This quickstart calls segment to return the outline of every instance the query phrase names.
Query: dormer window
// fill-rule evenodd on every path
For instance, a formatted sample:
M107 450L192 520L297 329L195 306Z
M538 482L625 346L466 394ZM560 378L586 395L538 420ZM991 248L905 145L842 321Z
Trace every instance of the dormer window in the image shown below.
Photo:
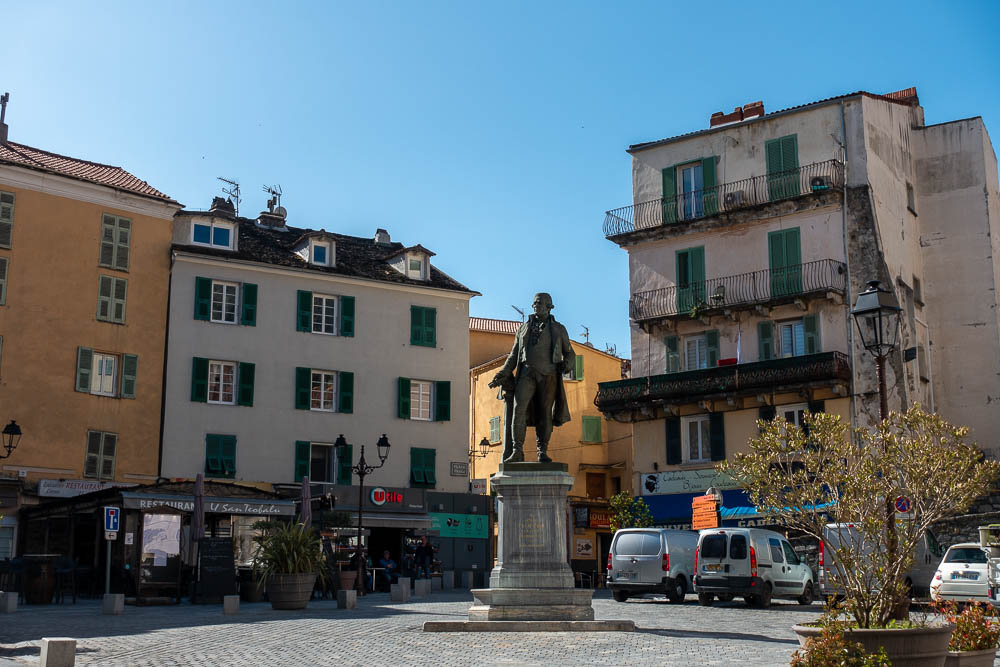
M420 280L424 278L423 269L423 258L416 256L409 256L407 263L407 277Z
M192 237L191 242L196 245L202 245L212 247L228 249L233 249L234 227L231 223L213 221L211 222L196 222L192 224Z
M330 243L321 242L314 242L311 246L311 260L313 264L324 266L330 265Z

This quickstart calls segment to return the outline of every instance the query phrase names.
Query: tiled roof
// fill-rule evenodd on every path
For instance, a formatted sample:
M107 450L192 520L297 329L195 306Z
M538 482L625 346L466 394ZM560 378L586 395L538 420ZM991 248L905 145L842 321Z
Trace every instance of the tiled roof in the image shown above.
M474 331L515 335L522 323L517 321L471 317L469 319L469 327L470 331Z
M237 217L235 221L238 226L238 248L237 252L209 247L174 243L173 248L182 251L225 258L230 258L309 270L316 272L457 291L478 294L431 265L430 280L425 281L408 278L392 267L387 261L404 247L399 243L378 244L372 239L327 232L336 242L336 266L328 267L308 263L293 251L299 239L312 230L290 227L280 230L260 226L253 220ZM212 215L211 213L198 211L181 211L177 215ZM231 216L216 216L232 220Z
M120 167L102 164L65 156L12 142L2 142L0 146L0 164L9 164L29 168L118 189L176 204L171 198Z
M706 128L658 140L630 145L626 152L632 152L671 142L683 138L724 129L728 129L744 122L753 122L768 118L775 115L812 106L816 106L857 96L864 96L874 99L880 99L903 105L910 106L915 103L919 103L915 87L883 95L876 94L865 91L858 91L802 104L782 109L738 123L733 123L713 128Z
M391 257L395 257L403 253L416 251L417 252L421 252L425 254L429 257L436 254L419 244L413 246L400 248L392 253Z

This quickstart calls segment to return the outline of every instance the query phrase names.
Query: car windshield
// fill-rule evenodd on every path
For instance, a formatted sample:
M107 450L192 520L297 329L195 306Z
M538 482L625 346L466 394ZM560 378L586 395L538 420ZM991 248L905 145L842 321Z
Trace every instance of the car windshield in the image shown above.
M987 564L987 559L986 553L981 549L977 547L959 547L949 549L945 557L944 562L951 563L974 563Z
M704 537L702 541L700 554L704 558L712 558L723 559L726 554L726 535L709 535Z

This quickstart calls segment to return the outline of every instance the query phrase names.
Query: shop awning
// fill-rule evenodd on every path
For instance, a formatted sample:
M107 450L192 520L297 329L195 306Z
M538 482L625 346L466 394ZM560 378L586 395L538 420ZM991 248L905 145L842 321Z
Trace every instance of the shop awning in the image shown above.
M654 519L654 523L658 525L671 524L690 524L692 517L692 502L694 497L704 495L703 493L676 493L638 496L646 502ZM742 489L722 490L723 507L753 506L749 498Z
M295 500L283 499L224 498L207 496L204 500L205 513L270 516L292 516L296 514ZM121 495L124 508L150 510L159 507L169 507L187 512L194 511L194 497L190 495L177 495L153 493L141 493L122 490Z
M363 528L431 528L431 521L429 515L425 514L387 513L365 513L363 517ZM357 517L357 512L349 512L356 525Z
M619 461L621 462L607 463L603 464L599 463L579 463L579 470L602 470L625 469L625 461Z

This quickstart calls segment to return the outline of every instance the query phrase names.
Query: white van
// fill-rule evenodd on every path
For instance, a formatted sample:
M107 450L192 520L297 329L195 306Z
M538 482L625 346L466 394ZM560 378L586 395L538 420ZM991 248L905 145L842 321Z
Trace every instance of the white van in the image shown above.
M682 602L686 593L691 590L690 583L693 572L698 534L692 531L654 528L631 528L618 530L614 536L607 562L607 584L617 602L625 602L629 597L650 593L664 593L673 603Z
M815 594L815 587L811 568L799 558L785 537L774 531L752 528L713 528L700 531L696 559L695 590L701 605L709 607L717 596L720 601L730 601L737 595L742 596L748 605L756 607L768 607L773 597L795 599L802 605L812 604Z
M834 550L843 542L853 545L860 541L852 523L831 523L825 525L824 532L825 540L819 544L817 568L820 593L825 597L843 594L843 590L834 585L831 574L836 572L835 557ZM931 581L937 569L937 565L944 552L933 533L928 530L917 545L913 563L905 578L906 583L914 596L924 597L929 595ZM857 545L864 549L865 545Z

